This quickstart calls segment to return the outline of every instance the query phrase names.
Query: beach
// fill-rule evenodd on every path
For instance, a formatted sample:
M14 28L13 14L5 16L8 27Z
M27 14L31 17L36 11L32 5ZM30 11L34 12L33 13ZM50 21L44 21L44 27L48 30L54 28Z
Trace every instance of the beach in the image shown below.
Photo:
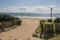
M38 38L32 37L32 35L36 29L39 25L39 20L41 19L35 18L19 18L22 20L22 24L14 29L4 32L0 33L0 40L41 40Z

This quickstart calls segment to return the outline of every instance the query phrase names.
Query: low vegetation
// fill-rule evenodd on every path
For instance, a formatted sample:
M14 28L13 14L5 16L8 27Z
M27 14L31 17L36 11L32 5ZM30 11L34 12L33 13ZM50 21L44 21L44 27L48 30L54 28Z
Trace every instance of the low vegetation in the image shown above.
M46 23L46 24L53 24L53 27L55 27L53 30L56 35L54 37L50 38L48 40L60 40L60 18L56 18L54 21L48 19L47 21L40 20L40 25L37 27L37 29L35 30L35 33L31 36L41 38L37 36L40 36L41 30L43 29L41 28L43 24L42 24L42 22L45 24ZM38 33L39 35L37 35ZM48 27L49 30L49 27ZM54 25L56 25L54 26ZM42 22L41 22L42 21Z
M58 35L52 38L48 39L49 40L60 40L60 34L58 34Z
M2 32L16 27L19 25L21 25L21 20L20 19L6 14L0 13L0 32Z

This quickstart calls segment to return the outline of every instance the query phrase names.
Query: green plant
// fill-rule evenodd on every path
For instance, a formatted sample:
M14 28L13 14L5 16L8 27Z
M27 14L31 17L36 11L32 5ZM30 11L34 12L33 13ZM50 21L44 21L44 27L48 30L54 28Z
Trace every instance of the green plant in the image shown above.
M36 34L41 32L41 30L40 26L38 27L37 28L35 31Z
M0 29L1 31L8 28L15 28L15 24L16 25L18 26L19 24L20 26L22 21L18 18L8 15L2 14L0 14Z
M60 23L60 18L56 18L54 21L54 23Z
M34 37L38 37L39 36L35 34L31 35Z
M53 20L52 19L48 19L47 22L52 22Z

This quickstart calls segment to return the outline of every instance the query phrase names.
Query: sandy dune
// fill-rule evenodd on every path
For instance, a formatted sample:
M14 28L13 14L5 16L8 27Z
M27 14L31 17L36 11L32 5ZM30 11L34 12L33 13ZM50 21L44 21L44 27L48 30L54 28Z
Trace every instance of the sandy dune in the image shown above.
M3 40L40 40L40 39L32 37L32 35L37 27L38 27L39 23L39 19L36 19L32 18L34 19L30 18L31 19L27 18L21 18L22 22L22 25L17 27L18 28L16 28L12 30L8 30L10 31L0 33L0 40L2 39Z

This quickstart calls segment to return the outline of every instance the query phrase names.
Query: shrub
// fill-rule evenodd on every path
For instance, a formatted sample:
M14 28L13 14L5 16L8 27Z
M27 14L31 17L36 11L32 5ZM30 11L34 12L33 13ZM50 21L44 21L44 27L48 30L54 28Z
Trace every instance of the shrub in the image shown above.
M21 20L19 20L15 23L18 25L21 25Z
M41 23L45 22L45 20L40 20L40 24Z
M39 36L35 34L31 35L34 37L38 37Z
M41 28L39 27L37 27L37 29L35 31L36 34L41 32Z
M8 28L14 28L16 24L17 25L21 25L21 23L22 21L18 18L8 15L0 14L0 21L1 25L0 23L0 29L1 31Z
M60 18L56 18L54 21L54 23L60 23Z
M48 19L47 22L52 22L52 19Z
M55 23L55 27L56 29L55 30L57 34L60 34L60 23Z
M14 25L21 25L21 21L22 22L20 19L16 19L12 21Z

